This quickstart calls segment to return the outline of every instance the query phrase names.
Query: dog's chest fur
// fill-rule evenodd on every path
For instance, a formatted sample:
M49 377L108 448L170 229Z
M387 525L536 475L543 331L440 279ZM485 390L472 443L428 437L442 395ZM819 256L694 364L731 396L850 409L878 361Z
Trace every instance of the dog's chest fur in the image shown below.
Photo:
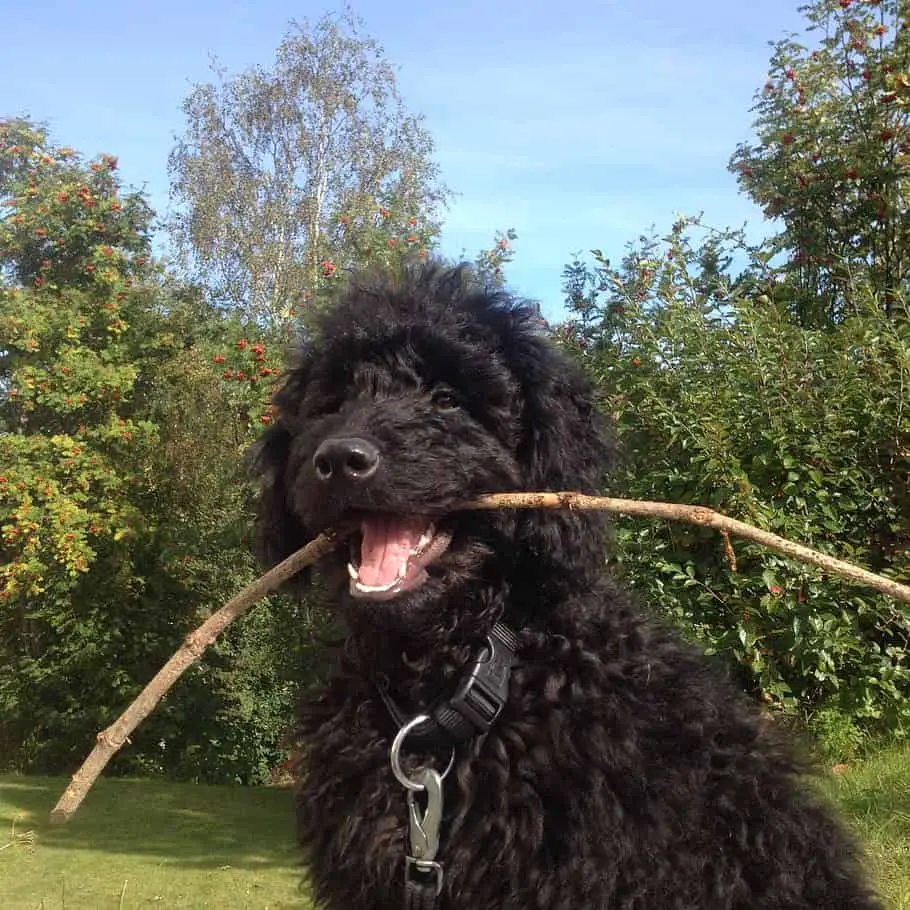
M775 876L785 881L813 858L810 840L840 836L823 815L805 804L787 828L784 822L803 796L792 783L789 757L769 746L753 713L719 679L710 690L703 665L688 652L653 638L642 651L605 649L601 658L578 642L558 639L514 673L512 696L497 724L483 740L459 749L457 764L443 785L446 807L438 859L446 871L440 910L511 908L656 908L761 907L753 888L767 889ZM317 896L332 910L400 909L407 842L406 793L393 776L389 762L390 735L385 706L365 679L340 678L302 704L299 719L306 752L297 794L298 825ZM762 828L773 818L779 827L777 844L763 839ZM751 879L762 866L765 883Z

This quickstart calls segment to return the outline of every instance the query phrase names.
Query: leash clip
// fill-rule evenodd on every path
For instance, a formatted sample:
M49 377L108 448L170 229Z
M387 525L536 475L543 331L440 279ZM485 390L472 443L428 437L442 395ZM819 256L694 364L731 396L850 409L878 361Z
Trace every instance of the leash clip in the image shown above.
M390 753L391 766L395 777L405 787L408 818L408 850L405 858L404 881L404 910L433 910L443 889L444 869L436 859L439 847L439 836L443 814L443 779L449 772L454 762L454 747L448 767L441 773L430 767L419 767L408 776L401 765L401 752L404 741L411 730L428 720L427 715L418 715L402 727L394 739ZM426 793L426 808L422 809L417 800L420 793Z
M436 770L429 768L421 768L415 775L413 779L415 783L419 783L426 792L427 798L426 810L422 814L417 803L417 790L407 790L407 799L409 822L410 858L422 862L430 862L435 860L439 845L439 832L441 824L443 807L442 790L442 777Z
M439 834L443 810L442 787L442 775L433 768L420 768L411 780L426 791L427 804L423 813L418 805L418 790L408 789L406 798L408 809L409 851L405 858L404 882L405 910L432 910L443 888L444 873L442 865L435 860L439 845Z

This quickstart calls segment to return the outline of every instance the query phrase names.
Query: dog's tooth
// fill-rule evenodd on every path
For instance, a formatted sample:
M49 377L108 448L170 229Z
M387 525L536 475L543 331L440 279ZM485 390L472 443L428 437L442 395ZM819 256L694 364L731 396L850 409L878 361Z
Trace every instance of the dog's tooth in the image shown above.
M368 585L359 581L355 578L355 585L358 591L365 593L384 593L390 591L399 583L401 579L397 578L391 583L387 585Z
M421 537L415 547L411 549L410 554L413 555L420 555L431 543L435 535L435 528L433 524L430 524Z
M347 565L349 575L352 580L357 581L359 577L359 572L350 561Z

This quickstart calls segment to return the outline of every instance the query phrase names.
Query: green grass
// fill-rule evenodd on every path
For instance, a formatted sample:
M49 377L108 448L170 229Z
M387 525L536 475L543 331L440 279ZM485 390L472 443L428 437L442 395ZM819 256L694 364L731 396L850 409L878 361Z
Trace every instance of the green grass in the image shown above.
M300 889L289 792L285 790L203 786L152 780L100 779L68 826L51 827L46 818L67 782L61 778L0 776L0 909L7 910L134 910L138 908L212 908L216 910L308 910L309 904ZM825 779L823 786L865 842L874 878L891 910L910 910L910 746L885 750L850 765L846 773Z
M216 910L307 910L309 906L298 886L301 876L294 841L291 792L279 789L202 786L154 780L100 779L70 822L62 827L50 826L46 818L68 781L62 778L0 776L0 909L7 910L134 910L138 908L212 908Z
M894 910L910 910L910 747L905 745L880 751L850 765L844 774L827 778L824 788L841 810L865 844L874 880L888 906Z

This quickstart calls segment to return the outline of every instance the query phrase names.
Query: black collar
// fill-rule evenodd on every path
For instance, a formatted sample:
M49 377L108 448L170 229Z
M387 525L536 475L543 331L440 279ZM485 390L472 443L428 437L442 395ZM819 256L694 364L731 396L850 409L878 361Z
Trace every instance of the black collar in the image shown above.
M468 666L456 691L450 698L437 700L426 712L430 719L417 727L408 737L408 745L419 751L454 745L486 733L497 719L508 698L511 670L517 664L518 636L504 623L496 623L488 636L486 643L472 663ZM389 692L388 680L384 678L376 683L377 690L398 729L411 719L394 700Z

